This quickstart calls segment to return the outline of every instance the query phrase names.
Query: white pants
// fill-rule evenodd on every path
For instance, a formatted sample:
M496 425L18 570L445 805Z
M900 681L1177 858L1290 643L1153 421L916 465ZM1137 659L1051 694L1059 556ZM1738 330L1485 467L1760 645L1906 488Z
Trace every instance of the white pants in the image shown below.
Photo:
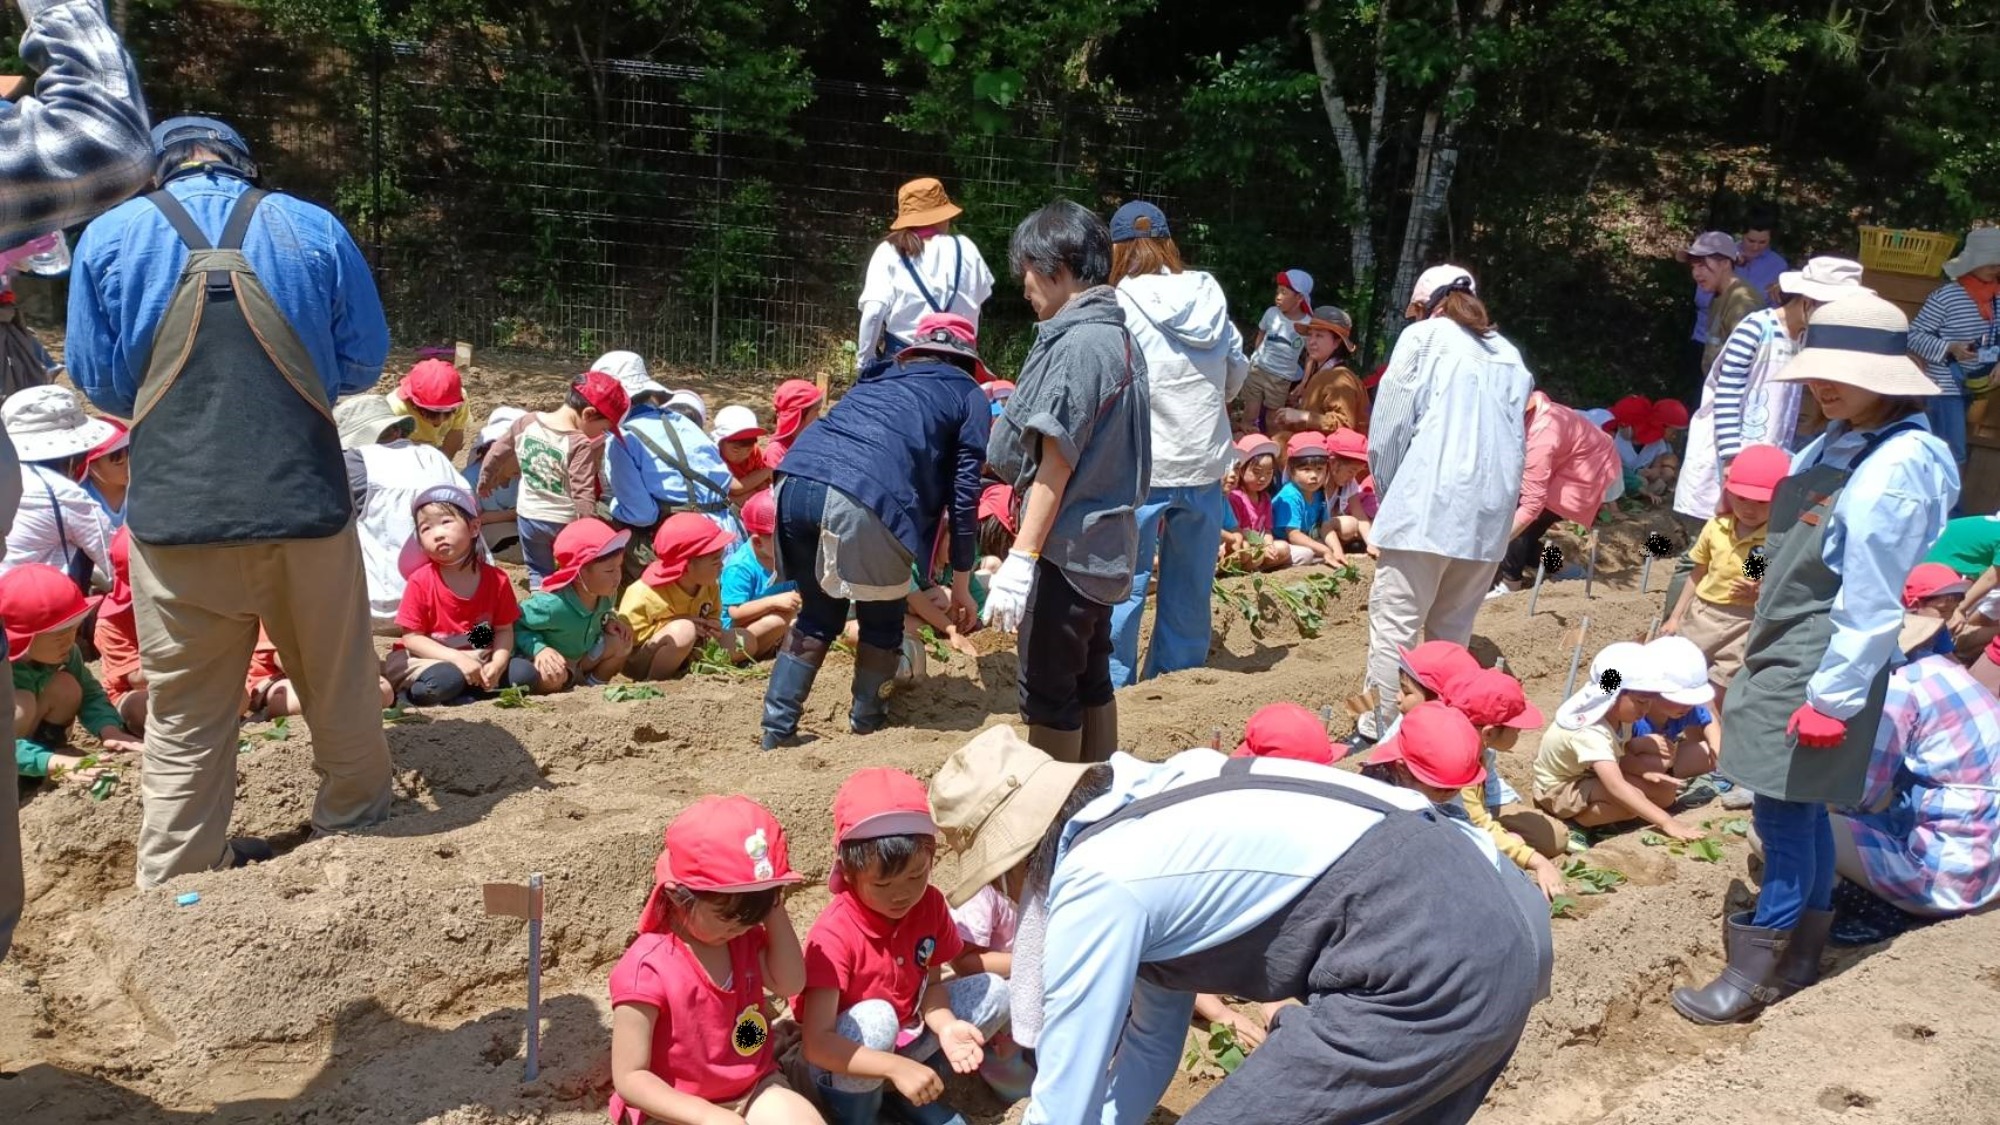
M1392 713L1399 686L1399 651L1425 640L1445 640L1463 645L1470 639L1475 618L1493 583L1499 562L1455 559L1435 554L1382 548L1370 594L1370 638L1367 681L1377 692L1377 715Z

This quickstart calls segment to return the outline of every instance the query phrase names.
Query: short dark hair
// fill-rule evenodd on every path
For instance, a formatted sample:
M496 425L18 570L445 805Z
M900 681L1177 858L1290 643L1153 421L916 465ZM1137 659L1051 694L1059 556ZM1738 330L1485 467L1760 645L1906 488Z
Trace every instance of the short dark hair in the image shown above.
M1109 230L1102 218L1071 200L1055 200L1031 214L1016 227L1009 244L1009 266L1015 277L1022 277L1030 270L1042 277L1053 278L1065 268L1078 281L1090 287L1108 282L1113 257Z
M588 409L595 409L594 405L581 394L577 386L573 384L568 391L565 398L565 405L570 408L580 413Z
M231 145L220 143L208 138L194 138L169 144L162 151L156 166L158 181L163 184L175 176L183 166L192 164L221 165L255 184L260 180L259 168L255 161Z
M1768 207L1757 207L1750 211L1745 224L1745 229L1763 231L1769 233L1775 233L1777 226L1777 217L1775 211Z
M845 876L851 881L857 879L879 864L881 876L891 877L902 873L918 855L935 852L936 839L928 835L905 834L846 841L839 846L839 859Z
M782 889L773 887L755 891L733 892L716 892L702 891L694 892L695 898L713 906L723 919L735 925L754 925L768 917L779 901Z

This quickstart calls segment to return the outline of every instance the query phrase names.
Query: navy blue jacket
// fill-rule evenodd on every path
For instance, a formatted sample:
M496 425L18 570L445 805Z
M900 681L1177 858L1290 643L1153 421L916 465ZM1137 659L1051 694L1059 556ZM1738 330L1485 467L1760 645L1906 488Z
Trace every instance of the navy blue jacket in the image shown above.
M889 357L866 367L855 384L824 417L806 428L787 451L779 474L814 480L841 491L874 513L928 574L940 518L951 516L950 563L955 573L970 573L976 564L977 516L991 413L987 398L969 374L943 360L919 354L905 362Z

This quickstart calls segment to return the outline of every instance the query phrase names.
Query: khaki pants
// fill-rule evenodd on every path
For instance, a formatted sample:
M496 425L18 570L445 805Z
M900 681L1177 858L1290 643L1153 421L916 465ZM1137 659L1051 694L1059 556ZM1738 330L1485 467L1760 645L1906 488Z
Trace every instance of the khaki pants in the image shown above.
M1377 716L1392 716L1399 687L1399 650L1426 640L1445 640L1463 645L1469 641L1476 616L1494 582L1499 562L1455 559L1441 555L1383 548L1377 563L1369 602L1370 636L1367 681L1377 692Z
M13 935L24 906L24 882L22 858L22 843L19 828L19 781L15 771L9 769L7 782L0 789L0 961L4 961L10 948ZM11 685L10 664L0 658L0 675Z
M381 722L377 661L371 641L366 581L356 532L351 526L330 538L207 546L132 546L130 567L142 667L151 689L142 780L143 817L138 850L138 886L146 890L178 875L224 865L236 782L237 741L245 678L261 619L302 704L322 782L310 822L316 835L341 831L385 820L391 801L391 765Z

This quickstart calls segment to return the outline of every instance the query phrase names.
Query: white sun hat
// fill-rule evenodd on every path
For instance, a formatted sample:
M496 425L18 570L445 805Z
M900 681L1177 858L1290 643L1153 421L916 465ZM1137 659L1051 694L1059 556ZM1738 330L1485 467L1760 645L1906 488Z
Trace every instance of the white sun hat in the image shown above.
M643 395L656 395L663 401L673 392L651 377L643 358L631 351L614 351L600 356L590 368L611 375L627 393L628 403L637 403Z
M105 421L87 416L72 390L54 384L18 390L0 405L0 418L21 462L39 462L62 459L88 453L117 435L117 428Z
M1655 693L1675 704L1690 706L1704 705L1713 702L1715 695L1709 676L1709 663L1700 648L1684 636L1664 636L1642 645L1642 662L1627 675L1626 690Z
M1822 256L1811 258L1802 270L1781 272L1778 282L1781 292L1824 303L1862 295L1873 295L1875 290L1861 284L1863 268L1859 262L1840 258Z
M1457 265L1444 264L1427 268L1418 277L1413 287L1410 301L1414 303L1428 303L1438 291L1462 282L1465 290L1477 295L1476 283L1469 271Z
M1575 730L1598 723L1612 707L1622 692L1631 688L1628 681L1645 661L1644 646L1634 642L1617 642L1604 647L1592 661L1589 680L1581 690L1563 703L1557 713L1557 724L1566 729Z
M1989 265L2000 264L2000 227L1974 228L1968 232L1964 246L1959 255L1947 261L1943 268L1946 276L1956 281L1972 270Z
M1849 297L1822 305L1811 314L1804 338L1795 357L1771 378L1778 381L1820 380L1854 386L1883 396L1937 396L1943 391L1908 354L1908 319L1898 307L1876 295Z

